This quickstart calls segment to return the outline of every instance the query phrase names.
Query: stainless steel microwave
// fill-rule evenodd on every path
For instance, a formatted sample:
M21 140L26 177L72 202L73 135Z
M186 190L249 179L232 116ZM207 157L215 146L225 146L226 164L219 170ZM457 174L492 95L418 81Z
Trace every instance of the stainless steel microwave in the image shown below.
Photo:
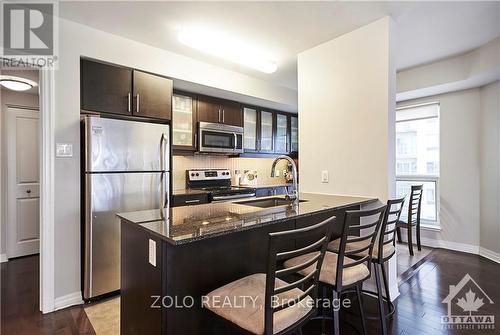
M243 153L243 135L244 131L242 127L235 126L217 123L199 122L198 146L199 152L204 153L238 154Z

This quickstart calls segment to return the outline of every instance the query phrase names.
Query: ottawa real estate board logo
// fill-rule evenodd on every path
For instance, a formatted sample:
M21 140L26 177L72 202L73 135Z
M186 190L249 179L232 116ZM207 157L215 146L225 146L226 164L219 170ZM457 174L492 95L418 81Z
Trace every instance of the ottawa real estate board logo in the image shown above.
M443 328L448 329L473 330L490 330L495 329L495 316L481 312L481 308L490 304L495 304L492 300L469 274L466 274L457 285L450 285L449 295L441 302L447 305L447 315L441 316L441 323Z
M46 68L53 68L56 57L57 36L56 35L57 20L55 19L57 14L57 3L48 1L40 2L20 2L2 1L2 26L2 53L1 58L3 67L12 67L35 66Z

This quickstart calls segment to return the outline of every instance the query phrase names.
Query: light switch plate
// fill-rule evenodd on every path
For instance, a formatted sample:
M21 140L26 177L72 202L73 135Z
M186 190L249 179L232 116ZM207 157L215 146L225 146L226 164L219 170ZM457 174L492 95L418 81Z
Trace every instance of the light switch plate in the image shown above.
M149 240L149 263L155 267L156 267L156 243L154 240L150 239Z
M68 143L56 143L56 157L72 157L73 155L73 145Z
M321 173L321 182L324 183L328 183L329 181L329 174L328 170L323 170Z

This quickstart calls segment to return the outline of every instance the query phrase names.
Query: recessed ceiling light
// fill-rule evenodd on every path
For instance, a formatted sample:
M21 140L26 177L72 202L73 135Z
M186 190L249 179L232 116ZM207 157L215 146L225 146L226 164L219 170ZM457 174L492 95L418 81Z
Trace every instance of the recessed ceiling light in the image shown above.
M8 89L16 91L25 91L37 86L38 86L37 83L31 80L25 78L13 76L0 75L0 85Z
M240 41L230 37L225 34L220 32L210 31L199 29L182 29L178 35L178 41L185 45L231 62L251 68L269 74L274 73L278 68L276 63L268 59L256 50Z

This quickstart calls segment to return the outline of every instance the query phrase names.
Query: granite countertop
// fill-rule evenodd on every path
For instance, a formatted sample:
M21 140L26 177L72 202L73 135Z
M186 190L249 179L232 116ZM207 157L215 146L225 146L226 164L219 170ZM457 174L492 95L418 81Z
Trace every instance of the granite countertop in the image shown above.
M122 219L134 224L138 224L145 229L174 245L189 243L199 240L244 230L256 228L263 225L311 215L324 211L338 209L375 202L376 198L316 194L310 193L300 193L299 198L301 202L297 204L286 205L267 208L256 207L241 203L249 200L247 199L237 202L224 202L171 208L165 214L166 219L161 219L159 210L150 210L116 214ZM251 200L261 200L269 198L285 198L284 197L268 197L256 198Z

